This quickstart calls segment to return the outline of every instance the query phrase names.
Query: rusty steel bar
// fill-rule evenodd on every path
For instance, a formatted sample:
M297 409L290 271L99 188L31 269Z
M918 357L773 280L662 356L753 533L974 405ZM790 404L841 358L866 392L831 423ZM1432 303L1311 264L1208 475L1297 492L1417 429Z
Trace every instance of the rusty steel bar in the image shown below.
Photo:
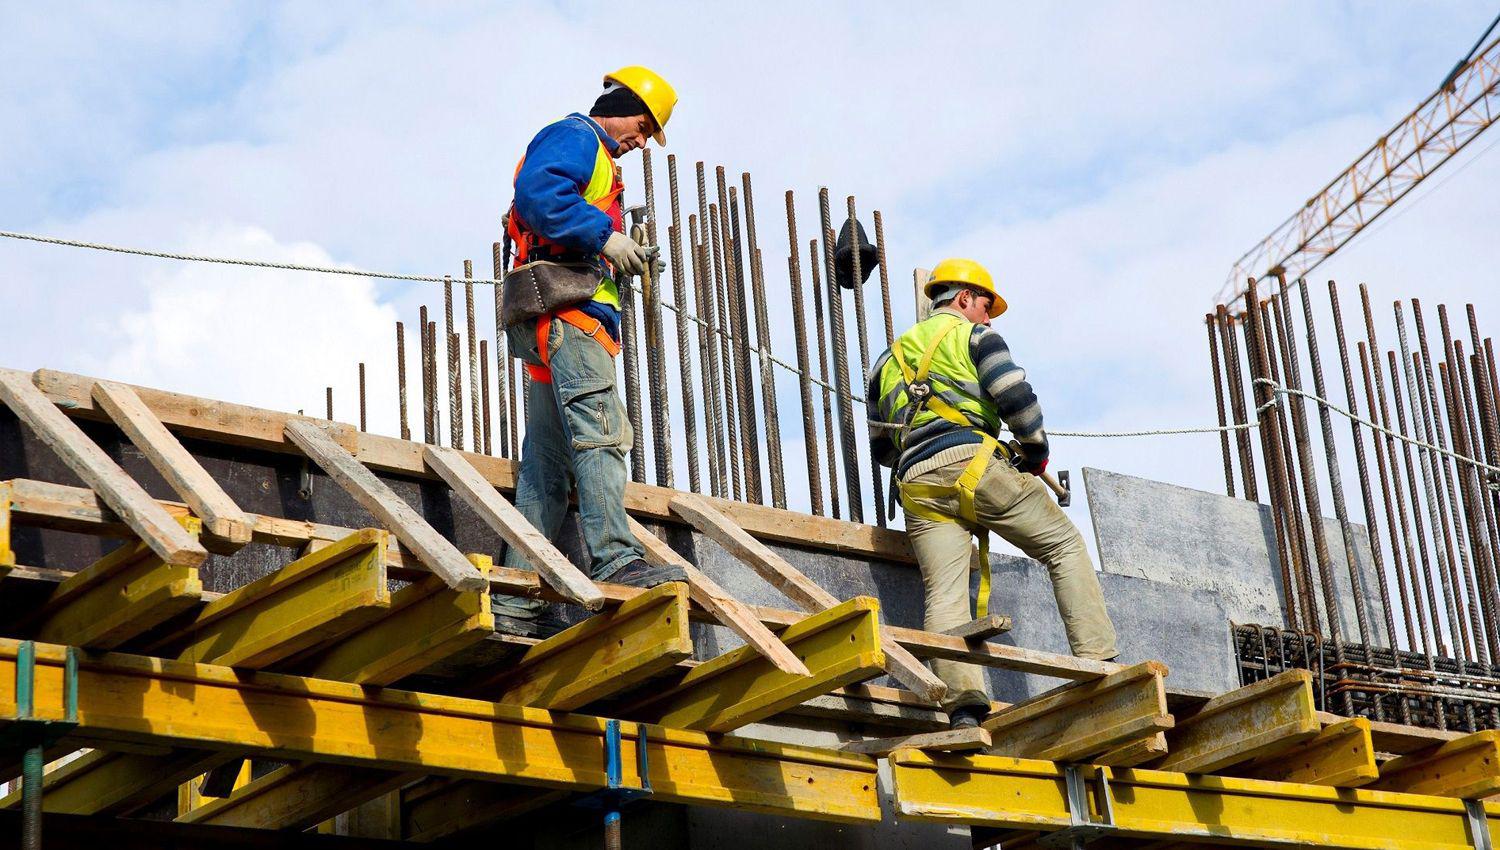
M428 311L426 305L421 305L419 311L419 344L421 372L422 420L423 426L423 443L432 444L434 439L431 404L431 379L429 353L428 324Z
M1380 540L1363 434L1356 420L1351 419L1350 424L1360 490L1371 551L1372 565L1375 572L1389 646L1394 649L1399 645L1383 551ZM1336 283L1330 279L1328 288L1336 342L1346 394L1346 402L1351 413L1359 415L1358 398L1353 377ZM1356 562L1351 558L1351 570ZM1368 412L1373 417L1373 409Z
M479 360L481 375L482 402L481 407L482 416L483 452L488 455L493 455L490 378L487 340L480 339L479 344Z
M1237 321L1223 304L1216 307L1216 320L1227 373L1230 398L1230 408L1236 424L1247 424L1249 420L1244 401L1243 374L1237 336L1234 329ZM1249 431L1241 428L1235 435L1239 456L1243 488L1246 500L1259 501L1253 450Z
M1417 651L1421 648L1414 616L1415 604L1420 602L1419 591L1413 587L1409 590L1403 566L1403 550L1408 561L1414 558L1410 541L1406 538L1404 504L1401 504L1402 526L1398 527L1392 495L1400 500L1399 475L1393 480L1386 462L1385 446L1378 432L1371 436L1381 488L1382 500L1391 547L1392 568L1401 602L1402 619L1406 632L1408 650ZM1370 418L1384 426L1386 420L1375 412L1383 404L1384 400L1377 401L1366 343L1361 340L1356 345ZM1369 521L1372 526L1377 521L1372 517Z
M883 317L887 347L893 346L895 338L886 249L883 226L883 220L881 211L875 209L873 216L876 238L877 255L882 297Z
M1302 621L1306 620L1306 612L1301 602L1300 565L1295 562L1297 549L1287 542L1295 532L1288 506L1288 484L1281 445L1282 426L1277 407L1262 419L1263 426L1258 429L1267 470L1267 481L1272 505L1278 552L1282 553L1283 593L1284 615L1288 628L1297 628L1300 612ZM1267 349L1268 330L1265 326L1263 305L1256 296L1256 284L1252 278L1245 300L1247 321L1244 327L1251 379L1269 377L1272 359ZM1270 387L1260 383L1251 383L1252 397L1258 409L1275 399Z
M1223 429L1227 424L1225 410L1223 380L1220 364L1214 313L1206 313L1205 324L1208 336L1211 366L1219 428ZM1219 431L1226 486L1226 496L1235 497L1234 473L1231 455L1229 431Z
M728 294L726 285L727 273L724 263L725 236L721 231L721 212L716 204L709 203L710 219L707 231L712 249L716 310L720 322L713 330L718 339L722 378L723 402L722 409L727 437L726 448L731 489L735 501L742 498L742 478L737 408L738 398L735 391L734 360L728 333L725 328L729 320Z
M1448 631L1453 640L1453 656L1458 659L1465 659L1464 641L1458 637L1458 628L1462 622L1452 598L1452 588L1445 553L1438 536L1447 529L1440 520L1437 505L1436 474L1428 451L1419 448L1416 452L1422 475L1439 581L1442 587L1448 618ZM1432 436L1423 426L1421 408L1425 404L1407 339L1404 317L1399 300L1394 307L1400 348L1410 405L1412 410L1413 432L1428 443L1432 443ZM1434 605L1434 623L1439 622L1438 609Z
M628 419L632 433L629 451L631 480L640 483L646 483L646 460L639 360L637 345L636 311L634 295L628 281L620 281L617 286L620 304L620 323L624 393Z
M766 289L754 209L750 172L741 172L745 217L745 228L751 259L751 291L753 298L756 328L756 341L760 372L762 410L767 441L767 468L771 492L772 506L786 508L785 477L771 340L772 331L766 301Z
M444 326L443 339L447 362L446 382L449 419L450 446L462 450L464 440L461 389L461 371L458 348L454 343L455 336L453 294L453 284L451 276L445 275L444 290Z
M365 362L358 362L358 400L360 431L363 432L367 431L367 410L366 387L366 375Z
M1446 558L1445 591L1453 595L1448 602L1459 626L1456 641L1461 640L1465 650L1463 661L1473 660L1475 656L1469 618L1464 616L1467 607L1459 563L1461 557L1464 572L1468 572L1467 548L1459 534L1455 555L1454 529L1447 499L1451 482L1445 456L1429 450L1428 455L1433 469L1435 498ZM1442 434L1433 367L1426 341L1425 326L1421 316L1419 299L1412 299L1413 321L1417 331L1420 358L1414 361L1417 372L1422 428L1427 442L1446 448L1446 439Z
M824 187L819 190L820 216L824 239L824 272L829 298L829 312L833 348L835 399L839 418L839 425L849 517L853 522L863 522L863 502L859 484L861 478L855 438L853 404L850 392L847 356L848 346L845 330L845 320L841 292L837 282L835 252L835 235L832 229L828 190Z
M1441 627L1441 617L1434 575L1438 571L1432 566L1434 559L1429 557L1427 546L1427 534L1422 521L1422 497L1418 484L1419 479L1417 473L1421 458L1420 449L1416 452L1409 451L1406 442L1399 442L1407 474L1407 483L1411 498L1413 525L1413 536L1417 542L1422 569L1417 571L1426 600L1426 606L1431 618L1430 625L1436 652L1443 655L1451 654ZM1388 364L1398 432L1409 437L1415 432L1408 429L1405 413L1405 403L1402 398L1400 377L1401 373L1395 350L1387 350ZM1433 661L1429 655L1429 667ZM1418 460L1412 460L1414 453Z
M713 320L718 291L715 282L717 266L713 259L713 246L704 161L697 161L695 167L698 208L697 221L699 226L696 231L690 226L690 239L701 253L701 297L707 300L699 302L699 317L708 317L708 329L700 329L700 335L706 340L713 369L712 386L705 384L704 406L707 415L712 402L712 421L708 429L710 442L717 444L713 447L718 459L715 468L720 484L715 495L726 499L730 485L727 463L731 447L725 442L724 413L720 393L725 389L718 362L720 341L715 333ZM710 359L702 359L705 366L704 379L708 382Z
M1491 659L1500 655L1494 630L1495 610L1493 591L1493 570L1488 555L1488 533L1484 518L1484 510L1472 485L1472 467L1460 463L1455 465L1459 501L1454 507L1461 505L1466 519L1465 527L1473 556L1473 575L1470 579L1471 600L1477 598L1479 616L1475 618L1475 639L1477 659L1481 665L1488 665ZM1467 429L1467 417L1460 411L1465 402L1460 384L1464 380L1458 356L1450 347L1450 360L1438 364L1439 377L1443 390L1443 400L1454 451L1466 456L1474 456Z
M809 251L819 365L825 438L825 449L828 473L830 512L835 519L841 517L834 418L826 340L822 289L821 284L819 240L811 239Z
M668 229L668 236L673 287L679 362L679 388L683 411L684 439L690 491L696 493L702 492L698 447L697 411L694 396L692 354L689 330L687 288L688 273L683 259L679 188L675 154L669 154L667 158L671 219Z
M646 364L647 392L650 407L655 479L658 486L675 487L672 457L671 418L665 367L666 354L663 336L661 282L659 274L653 265L649 275L650 286L642 294L644 345ZM654 172L650 149L645 147L642 151L643 180L646 210L646 231L648 244L660 248L654 187ZM644 285L648 278L644 276L640 279Z
M329 386L325 388L326 394L326 418L329 422L334 420L333 405L333 388Z
M1308 550L1308 535L1303 512L1296 459L1294 431L1291 425L1293 414L1285 398L1274 411L1279 421L1279 426L1282 470L1285 476L1284 504L1289 512L1286 527L1293 551L1292 564L1298 569L1296 574L1300 608L1303 618L1303 630L1320 636L1323 632L1314 587L1312 556ZM1280 340L1273 312L1274 295L1260 304L1259 317L1267 335L1263 341L1269 361L1269 375L1274 383L1281 385L1285 359L1284 353L1278 354L1278 348L1284 344L1284 340Z
M448 339L450 359L458 368L450 374L451 403L450 415L457 424L457 436L454 448L464 450L467 438L464 422L463 379L460 349L462 345L459 333L453 333Z
M1496 527L1496 518L1491 501L1486 496L1485 477L1482 471L1467 463L1456 466L1470 490L1471 516L1471 533L1474 538L1474 550L1481 565L1479 579L1482 601L1486 603L1487 627L1486 636L1492 661L1500 661L1500 545ZM1465 360L1462 342L1455 340L1452 348L1454 364L1452 371L1456 388L1454 402L1462 412L1461 423L1464 436L1466 456L1481 460L1485 455L1478 403L1478 381L1471 368L1472 358Z
M1463 467L1455 463L1449 478L1448 458L1444 456L1443 461L1447 494L1453 514L1453 525L1462 557L1464 589L1470 616L1475 660L1487 666L1492 655L1487 637L1490 629L1487 606L1481 586L1483 573L1480 544L1473 523L1476 515L1467 508L1460 510ZM1433 416L1441 439L1446 439L1442 431L1443 417L1447 419L1449 436L1453 439L1456 452L1459 441L1454 420L1457 410L1455 403L1458 390L1451 373L1453 339L1445 305L1439 304L1438 311L1444 358L1450 361L1447 378L1440 374L1437 386L1442 390L1442 407L1438 406L1437 395L1433 401ZM1442 373L1444 364L1439 362L1436 367Z
M470 403L470 421L474 449L478 451L481 447L482 418L480 412L480 403L477 338L476 329L473 275L473 262L467 259L463 261L466 316L468 387Z
M710 494L722 498L726 495L725 478L719 389L720 381L716 345L710 330L713 325L714 303L712 275L708 270L708 247L701 241L696 213L688 216L689 228L689 244L693 259L694 273L693 277L695 304L700 321L697 331L700 357L705 425L705 440L709 463Z
M811 372L802 284L794 198L793 190L786 190L785 197L789 246L788 271L796 350L805 457L807 466L810 511L817 516L824 516L822 486L818 457L818 442L816 420L813 403Z
M1369 619L1366 601L1367 592L1359 567L1352 527L1349 519L1333 430L1332 415L1327 406L1319 404L1317 408L1335 518L1339 525L1345 551L1360 643L1368 650L1371 645ZM1328 399L1328 395L1323 373L1308 284L1304 280L1297 286L1303 310L1309 365L1313 378L1314 390L1319 398ZM1313 518L1316 523L1320 517L1314 512Z
M505 348L506 334L502 316L502 285L491 286L493 294L495 339L494 346L496 379L494 432L498 435L499 456L510 457L508 433L508 415L507 390L509 366ZM505 273L501 242L493 242L492 250L493 279L502 281Z
M756 420L755 382L750 355L750 327L747 308L746 281L737 187L728 186L728 208L720 206L720 215L727 218L721 224L721 234L724 238L726 282L728 286L732 341L735 354L736 384L747 501L764 504L764 491L761 471L760 430ZM724 188L724 168L719 166L717 172L720 189Z
M859 234L860 227L856 214L855 196L851 195L846 199L851 241L851 280L854 291L855 311L861 368L859 386L870 371L867 318L863 288L863 273ZM874 510L877 527L887 527L885 492L880 466L872 456L870 466Z
M437 321L434 319L429 322L429 367L431 374L430 386L431 396L431 413L433 425L433 444L440 444L442 437L441 425L442 421L442 405L440 399L440 388L438 376L439 365L437 343L438 334Z
M405 355L404 330L402 322L398 320L396 326L397 371L398 393L399 432L401 440L411 440L411 435L408 421L406 368Z
M1469 428L1475 458L1492 464L1493 444L1487 420L1493 415L1493 409L1484 398L1488 390L1483 360L1476 352L1468 356L1464 388L1467 396ZM1496 574L1492 578L1497 595L1497 629L1500 629L1500 528L1497 524L1498 511L1493 497L1499 495L1488 486L1491 476L1489 472L1474 469L1476 490L1485 512L1491 563Z

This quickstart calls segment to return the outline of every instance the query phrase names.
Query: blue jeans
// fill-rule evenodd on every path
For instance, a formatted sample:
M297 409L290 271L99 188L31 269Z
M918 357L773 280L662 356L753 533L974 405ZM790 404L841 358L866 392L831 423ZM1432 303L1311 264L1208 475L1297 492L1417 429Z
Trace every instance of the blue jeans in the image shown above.
M569 491L577 484L579 520L595 580L605 580L631 561L644 557L643 549L630 531L623 502L627 476L626 457L634 438L626 412L617 392L614 359L599 343L568 323L553 318L549 331L548 346L552 384L532 381L527 396L526 429L514 503L523 516L551 540L555 538L567 511ZM535 320L512 325L507 331L512 354L530 364L541 365L536 344ZM496 596L497 610L519 616L533 616L546 604L540 600ZM503 561L507 568L533 569L523 556L512 546Z

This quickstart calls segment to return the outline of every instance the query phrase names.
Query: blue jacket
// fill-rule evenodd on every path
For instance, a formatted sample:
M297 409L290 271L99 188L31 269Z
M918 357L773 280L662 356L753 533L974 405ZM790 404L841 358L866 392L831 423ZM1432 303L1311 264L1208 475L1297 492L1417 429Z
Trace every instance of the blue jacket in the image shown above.
M600 140L614 156L619 146L594 120L578 113L572 114L545 127L529 143L514 185L514 207L521 220L540 236L591 257L599 254L614 229L608 215L585 201L582 192L593 174ZM614 338L619 339L619 313L607 305L590 301L580 306L584 312L604 323Z

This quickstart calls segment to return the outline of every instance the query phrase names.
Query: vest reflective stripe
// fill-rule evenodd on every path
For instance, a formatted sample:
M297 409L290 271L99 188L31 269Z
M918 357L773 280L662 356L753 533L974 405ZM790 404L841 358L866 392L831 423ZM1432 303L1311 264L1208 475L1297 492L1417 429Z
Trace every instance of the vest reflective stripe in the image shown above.
M910 427L892 435L898 450L903 450L906 434L941 417L991 434L999 433L1000 419L994 403L971 392L981 387L977 367L970 355L971 323L951 313L937 312L902 335L893 346L880 374L881 408L888 422L904 423L911 412ZM906 384L920 369L922 360L930 353L926 375L932 391L931 401L914 412L908 411L912 403ZM954 414L963 419L956 422Z
M593 171L581 194L586 202L604 212L609 217L613 231L623 232L623 212L620 198L624 185L609 149L595 133L598 144ZM564 249L533 231L520 219L513 204L508 219L507 230L516 246L515 267L537 258L530 257L531 250L546 249L546 253L561 254ZM618 311L620 307L618 288L610 273L602 279L591 300L610 306ZM517 165L512 179L518 177L525 160L524 155ZM582 121L593 131L593 126L582 118L564 118ZM613 271L601 255L599 259L606 269Z

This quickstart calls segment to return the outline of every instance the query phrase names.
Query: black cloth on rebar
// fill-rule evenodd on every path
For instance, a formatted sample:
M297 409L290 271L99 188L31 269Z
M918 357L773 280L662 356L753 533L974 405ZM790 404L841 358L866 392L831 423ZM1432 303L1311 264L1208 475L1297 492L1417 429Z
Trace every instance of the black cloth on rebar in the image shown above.
M843 288L852 290L854 286L853 275L853 252L851 244L851 224L857 229L861 276L859 283L862 284L868 279L878 262L877 248L868 239L863 225L853 219L847 219L840 231L835 248L835 267L837 282Z
M600 95L589 112L590 117L627 117L650 114L648 108L642 99L629 89L622 86L618 86Z

